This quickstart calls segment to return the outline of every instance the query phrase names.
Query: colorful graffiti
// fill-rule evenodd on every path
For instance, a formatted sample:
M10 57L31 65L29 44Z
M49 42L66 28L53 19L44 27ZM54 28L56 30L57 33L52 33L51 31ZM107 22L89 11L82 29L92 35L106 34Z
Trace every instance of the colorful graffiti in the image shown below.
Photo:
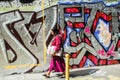
M114 5L110 6L106 6L105 3L101 2L93 3L82 3L84 2L80 3L81 2L67 4L61 3L57 3L59 4L45 9L44 12L44 16L41 10L39 11L22 11L18 9L0 13L0 25L1 23L0 30L0 73L5 74L19 73L32 72L38 72L44 70L49 64L49 58L51 57L47 57L47 61L45 65L44 63L45 61L44 57L46 57L46 53L44 53L44 49L43 44L45 41L47 47L52 39L52 37L50 34L50 29L56 27L58 23L59 25L61 33L62 32L64 43L63 48L64 46L64 53L69 53L71 57L70 60L70 64L71 68L79 68L91 66L109 65L114 64L119 64L120 62L120 8L119 4ZM55 0L51 0L49 1L53 1ZM36 0L33 2L38 1Z
M120 63L120 59L119 46L118 48L120 37L120 33L119 26L120 28L119 15L119 9L116 10L116 12L110 12L116 9L114 8L118 6L107 7L103 5L105 4L100 3L80 5L79 4L75 5L74 4L76 3L70 3L70 5L62 3L60 3L59 7L60 9L60 13L59 11L61 21L60 24L64 31L64 46L65 52L69 53L71 56L71 61L72 59L71 66L73 68L83 67L94 66L105 65L116 64ZM96 7L96 5L99 6L101 6L101 8ZM65 21L62 21L63 20Z

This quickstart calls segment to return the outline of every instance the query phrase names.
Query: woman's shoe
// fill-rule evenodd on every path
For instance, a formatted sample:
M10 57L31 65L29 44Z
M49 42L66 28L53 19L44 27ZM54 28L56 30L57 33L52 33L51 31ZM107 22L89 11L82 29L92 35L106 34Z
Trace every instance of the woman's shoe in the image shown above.
M56 74L57 78L58 77L62 76L62 74Z
M46 74L42 75L46 77L46 78L50 78L51 77Z
M61 78L65 78L65 75L61 75L63 76L58 76Z

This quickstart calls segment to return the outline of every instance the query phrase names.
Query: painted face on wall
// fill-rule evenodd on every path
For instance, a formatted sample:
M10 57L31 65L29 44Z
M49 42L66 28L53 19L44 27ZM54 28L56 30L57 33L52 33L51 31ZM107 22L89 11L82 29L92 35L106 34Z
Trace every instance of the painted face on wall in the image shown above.
M109 22L107 22L101 19L99 19L97 25L96 30L95 28L95 33L94 34L97 39L103 47L107 50L108 50L108 48L111 42L111 34L109 30Z

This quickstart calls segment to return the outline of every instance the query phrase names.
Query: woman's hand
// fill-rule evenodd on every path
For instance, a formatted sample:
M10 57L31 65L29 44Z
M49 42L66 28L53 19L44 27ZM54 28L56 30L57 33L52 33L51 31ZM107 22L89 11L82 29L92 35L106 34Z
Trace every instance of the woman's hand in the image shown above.
M56 50L52 55L52 56L56 56L55 53L56 55Z

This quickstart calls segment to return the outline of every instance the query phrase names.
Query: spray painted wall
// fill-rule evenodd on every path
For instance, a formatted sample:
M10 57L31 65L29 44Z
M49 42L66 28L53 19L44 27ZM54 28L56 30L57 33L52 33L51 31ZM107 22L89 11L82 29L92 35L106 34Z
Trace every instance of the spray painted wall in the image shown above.
M44 16L42 10L38 11L24 11L20 10L20 9L7 11L0 14L0 68L0 75L7 74L19 73L32 72L39 72L45 70L49 64L49 61L50 57L46 55L45 47L44 46L44 42L48 45L52 38L50 34L50 29L56 27L56 24L59 24L61 32L62 32L64 43L64 51L65 53L69 53L71 55L70 64L71 68L76 68L92 66L106 65L115 64L119 64L120 62L120 5L108 6L104 5L103 2L98 2L96 3L75 3L69 4L59 3L59 4L45 9L44 14ZM44 18L44 22L43 24L43 20Z
M44 15L43 17L42 15L42 11L37 12L31 11L24 11L16 10L10 11L0 14L0 52L0 72L4 74L20 73L31 72L39 72L44 70L47 69L47 68L49 64L49 57L50 56L46 57L46 53L44 51L44 42L49 42L50 39L48 39L50 35L50 31L49 30L55 26L57 19L57 7L55 6L44 10ZM44 26L43 23L43 18L44 16ZM46 60L47 57L47 62Z
M59 16L59 23L61 27L64 32L63 37L64 35L64 50L71 55L71 61L70 61L72 69L73 68L86 67L91 66L108 65L115 64L119 64L120 62L120 7L119 3L118 5L107 6L102 2L93 3L89 4L87 2L79 4L79 1L78 3L64 2L65 3L61 2L59 4L58 14Z

